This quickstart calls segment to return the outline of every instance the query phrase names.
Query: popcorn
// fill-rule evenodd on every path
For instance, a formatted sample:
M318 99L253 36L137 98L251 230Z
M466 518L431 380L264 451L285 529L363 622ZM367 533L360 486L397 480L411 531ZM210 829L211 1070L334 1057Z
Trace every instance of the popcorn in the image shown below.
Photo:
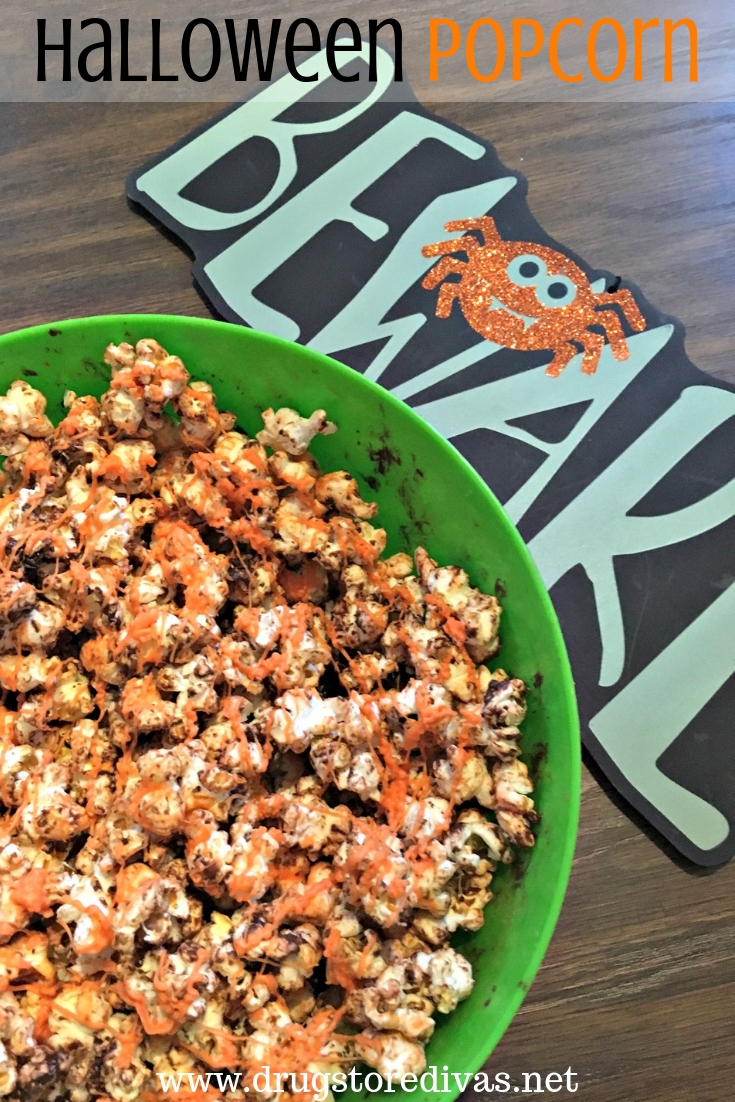
M322 409L306 417L288 408L266 411L256 440L245 436L205 382L193 381L181 360L150 339L107 347L112 384L100 401L66 392L64 419L53 429L41 393L16 382L0 400L0 451L7 457L0 517L4 558L0 592L0 799L5 807L0 856L0 1096L131 1102L157 1089L159 1072L238 1068L251 1088L253 1071L272 1061L295 1072L363 1062L394 1078L423 1072L436 1011L449 1014L473 989L472 967L449 943L452 933L481 927L496 866L534 842L533 786L520 756L526 687L519 679L481 664L499 650L500 605L474 587L459 567L439 567L423 548L381 559L388 538L348 471L323 472L308 449L315 436L336 431Z
M289 456L300 456L306 452L314 437L319 434L328 435L336 431L336 425L328 421L324 410L317 410L308 418L301 417L294 409L282 408L275 412L268 408L262 415L265 428L257 434L257 439L263 446L285 451Z

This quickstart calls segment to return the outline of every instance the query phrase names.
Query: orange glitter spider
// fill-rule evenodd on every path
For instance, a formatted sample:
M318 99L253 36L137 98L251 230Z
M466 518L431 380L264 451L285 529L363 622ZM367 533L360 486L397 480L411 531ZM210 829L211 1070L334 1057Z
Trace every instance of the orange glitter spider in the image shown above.
M555 354L545 373L556 378L579 351L583 350L582 371L594 375L607 337L615 360L627 360L629 349L619 317L611 307L618 306L635 332L645 329L644 320L629 289L595 293L583 271L565 255L535 243L502 240L491 216L447 222L446 232L480 230L485 240L484 247L473 234L423 246L424 257L444 256L423 278L422 287L432 290L451 273L460 273L459 282L446 282L440 287L436 308L437 317L448 318L456 297L468 323L485 338L506 347L523 351L547 349ZM466 252L467 262L446 254ZM605 335L590 329L600 325Z

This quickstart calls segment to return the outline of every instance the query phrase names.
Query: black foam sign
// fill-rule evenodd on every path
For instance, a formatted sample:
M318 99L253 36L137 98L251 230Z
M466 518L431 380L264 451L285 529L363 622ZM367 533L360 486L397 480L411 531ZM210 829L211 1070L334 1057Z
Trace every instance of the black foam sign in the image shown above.
M391 98L391 59L380 51L377 85L359 84L364 98L338 102L332 80L307 86L288 75L219 115L131 174L127 195L178 236L194 252L194 276L215 308L226 319L287 337L334 356L404 399L459 448L497 493L531 549L557 609L575 673L585 745L620 792L687 857L702 865L717 865L735 853L735 570L735 388L699 372L685 355L682 325L655 309L634 286L629 288L646 327L630 325L636 311L611 309L621 323L628 359L615 360L616 334L590 320L575 333L578 348L563 374L553 380L545 373L555 351L532 340L490 340L469 324L458 302L444 318L436 316L437 292L421 285L437 257L423 257L422 246L456 237L444 224L489 215L502 241L527 243L515 281L537 294L537 310L515 311L527 333L560 292L531 271L553 250L567 259L573 290L600 298L627 289L550 238L528 211L525 179L503 167L491 145L408 102ZM583 343L589 336L600 355L596 374L582 373ZM515 292L505 270L498 277L498 300Z

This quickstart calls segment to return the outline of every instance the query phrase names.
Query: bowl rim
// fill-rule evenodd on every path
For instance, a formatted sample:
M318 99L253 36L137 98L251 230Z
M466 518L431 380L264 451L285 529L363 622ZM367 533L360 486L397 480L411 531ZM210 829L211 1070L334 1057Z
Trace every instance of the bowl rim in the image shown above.
M301 344L242 325L200 316L152 313L85 315L13 330L0 335L0 350L18 336L49 336L49 330L71 325L84 329L108 322L111 327L145 325L154 331L156 323L177 324L190 329L207 328L217 331L239 331L245 339L293 351L354 385L356 380L369 394L410 420L433 440L436 447L452 462L458 465L498 516L503 533L534 579L559 657L563 681L563 699L569 715L569 735L572 751L567 824L559 859L559 871L549 906L538 937L513 996L508 999L493 1025L487 1032L478 1031L478 1042L471 1068L462 1069L473 1075L485 1064L512 1022L543 962L559 918L569 882L577 840L581 801L581 732L574 680L566 646L552 601L527 546L502 505L488 485L454 445L441 435L412 408L381 385L335 359ZM459 1088L441 1095L445 1102L451 1102L461 1093ZM417 1092L415 1102L420 1102L421 1094Z

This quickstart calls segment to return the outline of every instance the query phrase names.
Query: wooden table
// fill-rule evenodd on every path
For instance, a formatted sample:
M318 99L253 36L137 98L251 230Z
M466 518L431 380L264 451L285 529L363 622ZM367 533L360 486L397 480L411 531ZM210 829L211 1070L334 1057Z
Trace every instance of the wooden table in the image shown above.
M733 1097L735 1066L735 863L711 873L687 867L621 806L607 784L584 769L581 829L571 884L559 926L536 983L489 1065L522 1087L521 1072L577 1071L579 1102L722 1102ZM593 263L631 277L655 304L686 322L690 358L705 370L735 382L731 343L734 259L731 209L735 174L735 130L731 105L622 105L618 107L551 105L453 106L437 110L495 143L504 162L529 176L531 209L547 231ZM122 189L127 172L213 114L213 105L56 105L0 105L0 286L2 331L76 315L141 311L209 316L210 311L192 284L189 256L128 208Z

